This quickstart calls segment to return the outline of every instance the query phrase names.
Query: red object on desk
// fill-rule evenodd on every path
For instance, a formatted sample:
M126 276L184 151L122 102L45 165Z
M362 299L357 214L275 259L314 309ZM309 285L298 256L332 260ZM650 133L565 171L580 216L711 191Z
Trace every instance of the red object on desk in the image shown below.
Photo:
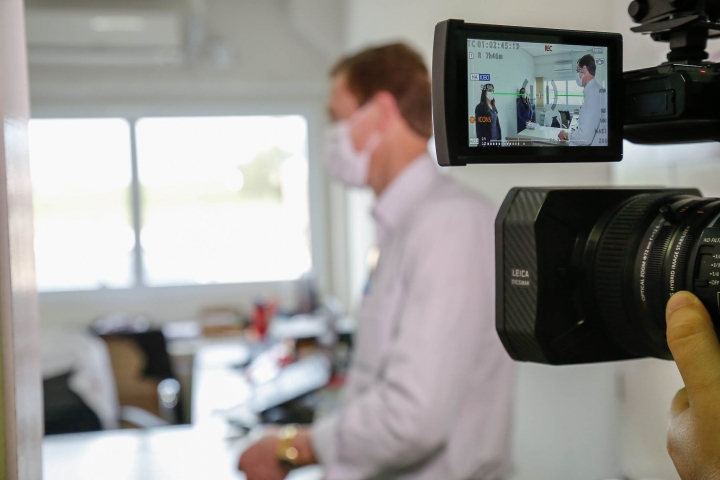
M270 320L274 315L276 310L277 303L273 301L268 302L256 302L252 318L252 323L260 338L265 339L267 335L268 328Z

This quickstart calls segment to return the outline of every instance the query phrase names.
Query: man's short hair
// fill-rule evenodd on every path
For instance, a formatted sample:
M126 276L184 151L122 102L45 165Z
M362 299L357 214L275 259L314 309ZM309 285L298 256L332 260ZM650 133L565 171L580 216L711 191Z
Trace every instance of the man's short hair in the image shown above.
M581 68L586 66L588 71L591 75L595 76L596 72L596 65L595 60L593 56L588 54L578 59L578 66Z
M424 137L431 138L433 129L432 124L431 84L428 70L420 54L405 44L397 43L367 49L341 59L331 70L331 76L342 74L346 75L348 87L362 105L368 102L377 92L387 91L395 98L402 116L412 130Z

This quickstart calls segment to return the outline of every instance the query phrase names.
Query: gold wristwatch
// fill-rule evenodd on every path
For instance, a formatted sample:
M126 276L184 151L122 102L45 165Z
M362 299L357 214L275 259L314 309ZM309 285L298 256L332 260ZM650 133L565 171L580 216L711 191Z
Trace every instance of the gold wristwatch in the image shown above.
M279 462L282 466L291 470L299 467L298 463L299 453L297 449L292 444L292 440L297 437L299 430L297 425L292 424L285 426L280 430L278 435L280 439L278 446L278 458Z

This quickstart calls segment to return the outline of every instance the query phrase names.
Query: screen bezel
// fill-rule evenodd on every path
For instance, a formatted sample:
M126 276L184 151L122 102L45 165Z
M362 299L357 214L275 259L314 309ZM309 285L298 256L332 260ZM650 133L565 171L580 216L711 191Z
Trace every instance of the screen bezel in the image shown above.
M451 165L506 163L576 163L622 161L623 135L623 107L622 38L620 34L514 27L477 24L467 24L460 20L450 20L447 26L444 79L445 107L445 133ZM608 103L608 146L506 147L470 147L467 124L468 87L469 77L467 55L467 40L483 40L607 47L608 83L607 87Z

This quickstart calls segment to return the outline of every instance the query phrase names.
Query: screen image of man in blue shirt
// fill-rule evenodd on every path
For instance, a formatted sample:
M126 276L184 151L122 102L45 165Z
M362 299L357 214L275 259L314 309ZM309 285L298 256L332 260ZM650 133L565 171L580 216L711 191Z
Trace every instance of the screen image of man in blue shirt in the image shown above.
M581 109L577 128L569 133L563 129L558 135L559 141L569 141L571 146L596 146L607 145L607 94L605 89L595 80L596 64L594 57L588 54L578 60L576 83L584 88L584 104Z

